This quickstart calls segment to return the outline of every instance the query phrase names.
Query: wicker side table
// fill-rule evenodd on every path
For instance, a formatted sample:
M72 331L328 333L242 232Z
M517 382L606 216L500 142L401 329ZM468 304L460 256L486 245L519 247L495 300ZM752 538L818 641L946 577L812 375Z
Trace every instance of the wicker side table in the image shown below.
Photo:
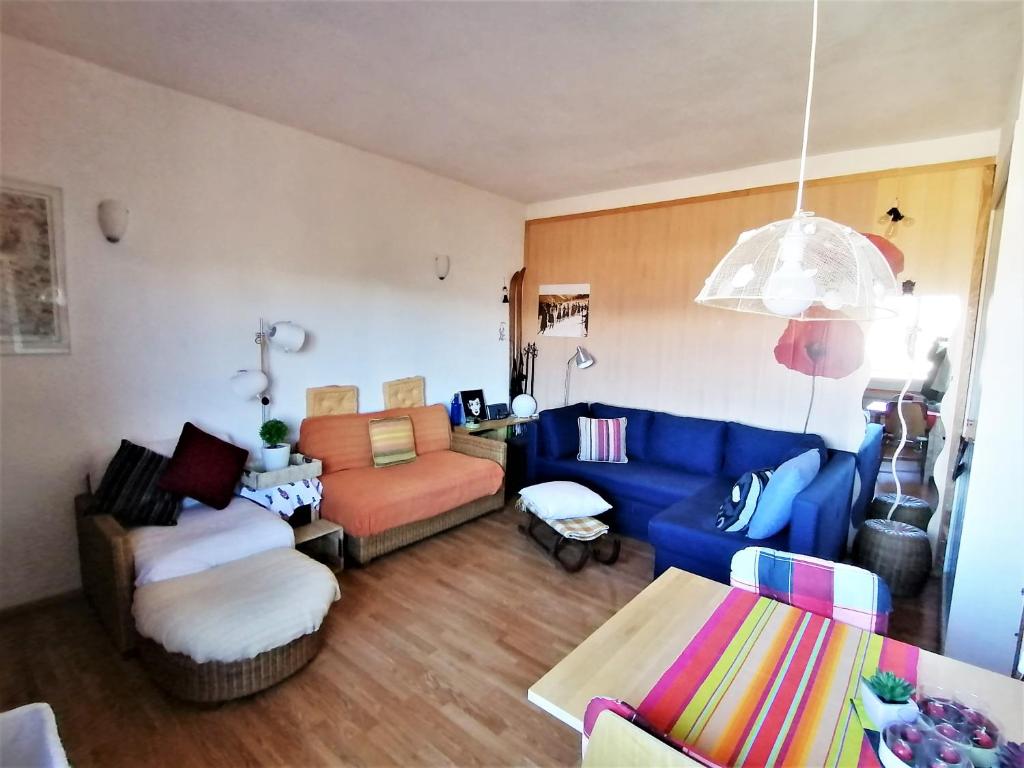
M917 497L901 494L899 502L890 519L888 513L896 499L896 493L887 493L875 497L871 503L868 512L868 517L872 519L887 519L904 522L926 531L933 512L931 506L925 501Z
M853 555L858 564L883 578L894 596L902 597L917 596L929 577L931 566L931 548L926 532L910 524L895 520L869 519L861 527L854 542Z

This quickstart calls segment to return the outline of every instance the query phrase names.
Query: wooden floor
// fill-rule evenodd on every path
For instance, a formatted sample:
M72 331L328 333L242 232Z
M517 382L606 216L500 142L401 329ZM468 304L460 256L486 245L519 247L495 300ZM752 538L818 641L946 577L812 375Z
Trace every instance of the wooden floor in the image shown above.
M42 699L53 706L71 763L81 766L388 765L569 765L579 763L579 735L527 702L526 689L647 584L651 579L652 555L648 545L627 540L615 566L588 565L580 574L568 575L516 530L517 513L507 509L340 575L343 596L327 619L325 649L304 671L267 692L213 709L200 709L168 699L149 683L136 659L123 660L111 648L85 603L77 600L7 618L0 629L0 710Z
M579 763L579 735L525 701L527 688L645 586L652 576L652 551L648 545L627 539L615 566L588 565L581 573L568 575L515 529L519 515L509 508L340 575L343 596L327 618L325 650L305 670L270 691L213 709L196 708L167 698L147 680L138 661L116 655L84 601L74 600L7 618L0 629L0 711L32 701L47 701L53 706L71 763L77 766L394 765L570 765ZM933 584L920 599L898 601L890 635L932 649L937 644L938 594Z

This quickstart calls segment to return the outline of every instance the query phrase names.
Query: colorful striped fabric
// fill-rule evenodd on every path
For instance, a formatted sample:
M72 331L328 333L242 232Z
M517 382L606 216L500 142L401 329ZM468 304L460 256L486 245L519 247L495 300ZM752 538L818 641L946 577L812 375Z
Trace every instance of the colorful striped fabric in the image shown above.
M625 437L627 422L625 417L607 419L579 417L578 421L579 435L579 445L578 460L590 462L621 463L628 462L625 447Z
M886 634L892 604L888 587L878 576L864 569L821 559L758 547L750 547L735 553L731 563L731 586L755 593L873 632Z
M374 467L385 467L413 461L416 457L415 442L412 422L409 416L395 417L369 420L368 425Z
M636 710L655 731L688 746L712 764L724 766L878 766L878 759L865 735L851 700L856 697L860 679L884 668L916 684L919 649L743 590L733 589Z

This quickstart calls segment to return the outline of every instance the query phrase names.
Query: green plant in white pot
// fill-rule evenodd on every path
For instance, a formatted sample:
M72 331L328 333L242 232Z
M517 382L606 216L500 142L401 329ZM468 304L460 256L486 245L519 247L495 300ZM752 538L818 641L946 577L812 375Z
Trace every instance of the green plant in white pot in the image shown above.
M260 428L259 435L264 445L262 449L263 462L265 471L279 470L288 466L290 458L290 446L286 441L288 427L282 420L272 419L265 422Z
M880 731L890 723L898 721L913 722L918 713L917 706L911 699L915 687L910 682L888 671L879 671L870 678L862 678L860 687L861 699L867 714Z

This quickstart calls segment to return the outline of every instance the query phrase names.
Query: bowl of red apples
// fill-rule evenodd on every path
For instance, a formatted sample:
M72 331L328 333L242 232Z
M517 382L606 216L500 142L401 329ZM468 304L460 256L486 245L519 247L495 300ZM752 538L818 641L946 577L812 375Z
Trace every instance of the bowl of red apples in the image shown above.
M883 732L879 750L880 761L885 768L967 768L973 768L967 743L953 742L938 735L935 729L923 719L911 724L894 723L886 727Z

